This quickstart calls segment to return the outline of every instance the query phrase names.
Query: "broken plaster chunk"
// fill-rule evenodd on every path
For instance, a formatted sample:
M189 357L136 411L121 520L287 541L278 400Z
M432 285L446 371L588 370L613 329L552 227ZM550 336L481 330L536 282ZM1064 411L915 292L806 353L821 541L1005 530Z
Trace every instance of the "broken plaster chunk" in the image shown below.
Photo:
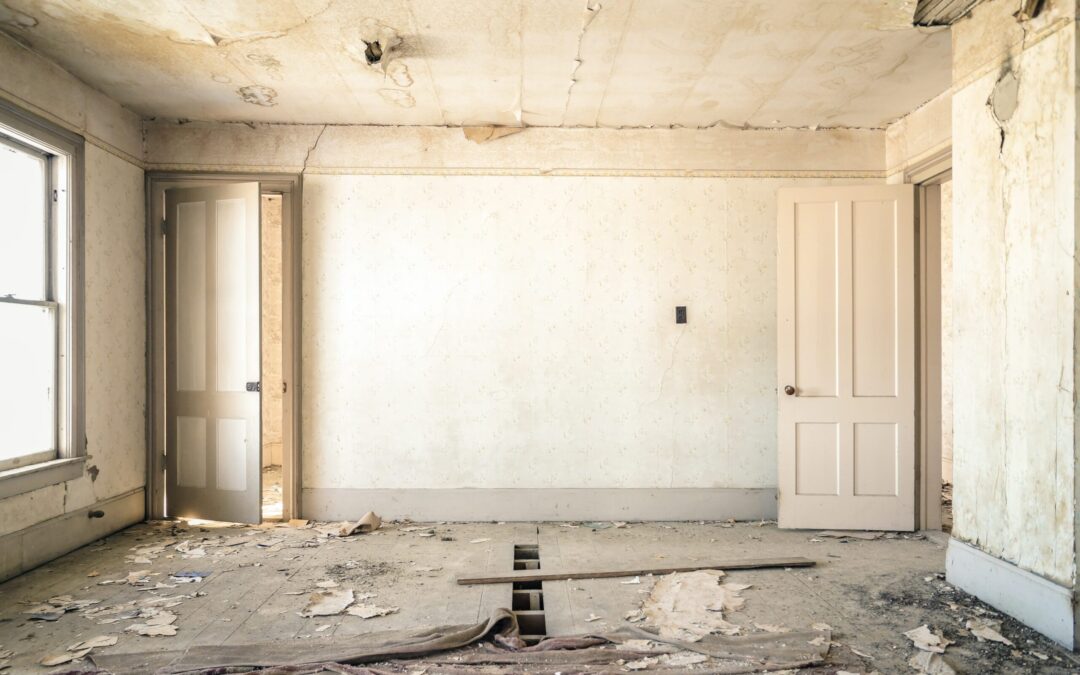
M923 651L937 653L944 653L946 649L953 641L947 639L939 632L935 633L925 624L914 629L905 632L904 635L910 639L915 647Z
M724 611L737 611L746 601L738 594L750 586L741 584L720 584L720 579L725 575L720 570L704 570L688 573L680 573L664 576L657 580L652 591L642 606L642 611L652 625L657 627L662 637L694 642L711 633L737 635L741 628L724 620Z
M74 644L68 647L68 652L77 652L86 649L90 649L98 647L106 647L116 645L119 639L117 635L102 635Z
M125 629L126 632L131 632L136 633L141 636L151 637L174 636L177 634L177 627L173 625L132 624Z
M348 608L347 613L353 616L357 616L363 619L367 619L384 616L398 611L399 607L379 607L374 605L361 603Z
M941 654L926 651L922 651L911 657L908 662L911 666L919 672L928 675L956 675L957 671L945 659Z
M352 589L330 589L311 593L307 606L298 614L302 617L308 618L316 616L326 616L339 614L352 604L354 600L354 595Z
M982 618L968 619L964 625L977 638L979 642L986 641L993 641L1005 644L1011 646L1015 645L1012 641L1004 637L999 631L1001 626L1001 622Z
M89 647L75 652L68 652L60 654L47 656L38 661L40 665L48 667L64 664L76 660L80 659L87 655L91 650Z

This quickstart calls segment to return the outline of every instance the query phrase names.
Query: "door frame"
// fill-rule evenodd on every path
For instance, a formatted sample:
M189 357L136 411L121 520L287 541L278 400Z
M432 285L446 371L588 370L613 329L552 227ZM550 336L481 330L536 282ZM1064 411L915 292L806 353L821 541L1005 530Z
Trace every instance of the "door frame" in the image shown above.
M903 182L915 185L916 201L916 343L916 445L916 524L920 529L938 531L942 527L941 488L942 445L929 443L932 433L940 437L942 400L941 377L941 355L942 345L941 320L940 229L928 227L931 222L940 223L940 216L934 221L929 212L928 189L952 179L952 149L949 145L908 168L904 173Z
M146 476L146 511L148 519L165 518L165 372L165 288L164 191L171 188L208 186L234 182L260 182L260 194L282 194L282 376L286 385L282 403L282 455L286 460L283 467L283 519L298 518L302 512L301 391L301 309L302 177L295 174L203 173L146 172L146 221L147 347L146 354L148 406L146 420L147 451Z

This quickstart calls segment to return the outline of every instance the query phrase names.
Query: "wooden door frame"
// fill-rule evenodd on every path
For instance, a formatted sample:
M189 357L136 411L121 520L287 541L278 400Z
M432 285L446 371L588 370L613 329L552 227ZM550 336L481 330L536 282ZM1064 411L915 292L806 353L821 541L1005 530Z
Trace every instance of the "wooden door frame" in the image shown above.
M261 194L282 194L282 374L286 387L282 401L283 481L283 519L299 517L302 512L302 459L300 418L301 402L301 306L302 178L295 174L197 173L147 172L146 181L147 327L147 442L146 511L148 520L165 518L165 331L165 258L163 220L164 210L164 191L169 188L209 186L230 182L259 182Z
M942 457L940 444L928 441L934 434L940 438L942 398L941 381L941 297L940 214L934 219L928 209L933 207L927 198L928 190L952 179L952 148L947 147L912 166L904 174L904 182L916 185L916 305L917 336L916 409L916 525L923 530L940 530L942 526L941 492L942 482L941 475ZM929 227L929 223L937 223L938 227Z

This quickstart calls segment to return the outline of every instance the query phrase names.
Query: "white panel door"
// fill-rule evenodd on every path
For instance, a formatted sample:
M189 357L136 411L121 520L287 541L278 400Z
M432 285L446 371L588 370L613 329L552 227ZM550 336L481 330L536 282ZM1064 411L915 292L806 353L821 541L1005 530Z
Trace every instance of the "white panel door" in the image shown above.
M166 190L166 483L167 515L246 523L260 523L261 510L260 435L260 218L258 182Z
M788 528L873 529L910 530L915 527L915 418L914 193L911 185L780 189L778 198L778 365L779 525Z

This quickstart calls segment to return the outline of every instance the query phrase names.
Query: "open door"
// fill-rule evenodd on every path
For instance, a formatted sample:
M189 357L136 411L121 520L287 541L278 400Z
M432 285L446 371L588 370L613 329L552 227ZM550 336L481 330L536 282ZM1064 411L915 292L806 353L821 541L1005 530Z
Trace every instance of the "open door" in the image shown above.
M779 525L788 528L912 530L915 525L915 420L914 191L911 185L782 189L778 198L778 369Z
M260 456L260 185L254 182L165 191L166 301L166 508L169 516L259 524L261 515Z

